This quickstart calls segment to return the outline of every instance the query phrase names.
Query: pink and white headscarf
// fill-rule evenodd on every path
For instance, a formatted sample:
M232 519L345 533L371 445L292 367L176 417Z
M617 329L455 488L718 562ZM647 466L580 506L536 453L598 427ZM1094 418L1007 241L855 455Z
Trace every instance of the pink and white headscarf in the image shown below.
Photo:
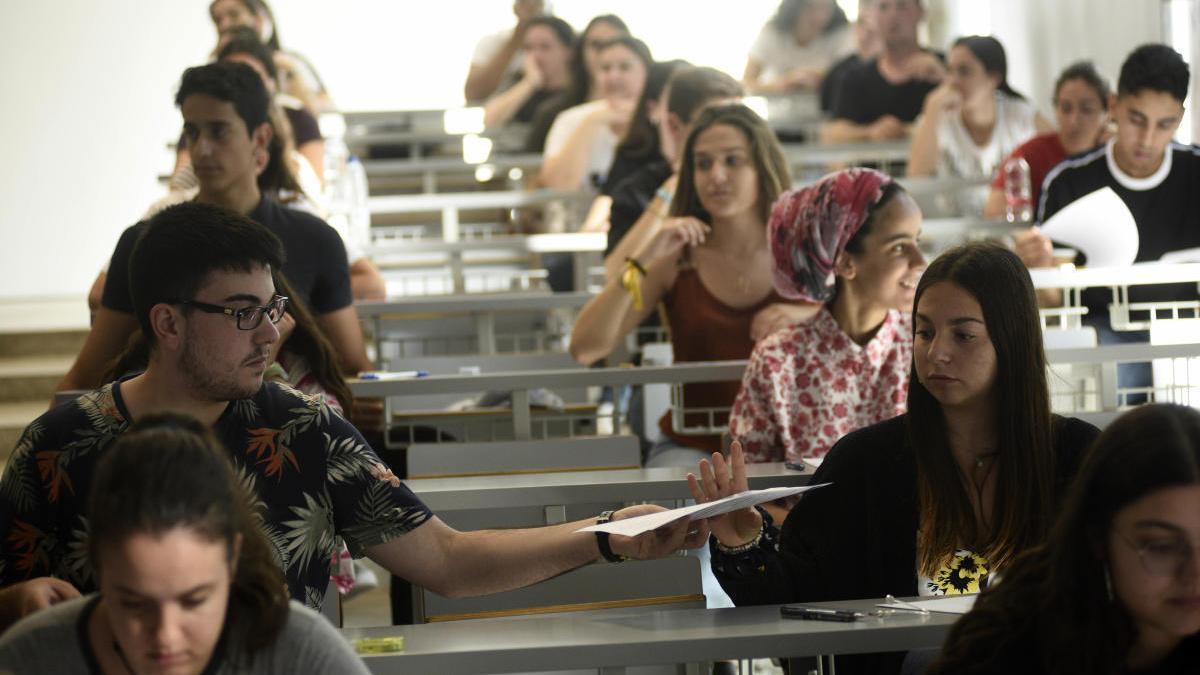
M835 264L837 257L866 222L871 208L880 201L885 187L894 181L890 176L872 169L852 168L827 175L814 184L785 192L773 204L768 224L771 249L774 265L774 288L785 298L824 303L833 297L836 284Z

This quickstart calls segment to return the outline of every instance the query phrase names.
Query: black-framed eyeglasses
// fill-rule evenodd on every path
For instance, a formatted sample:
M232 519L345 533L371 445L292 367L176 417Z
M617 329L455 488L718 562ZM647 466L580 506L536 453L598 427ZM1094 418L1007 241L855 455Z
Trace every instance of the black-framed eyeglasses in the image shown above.
M222 314L235 318L238 329L246 331L253 330L260 326L265 315L273 324L277 324L283 317L289 300L287 296L275 295L267 305L248 307L237 309L202 302L194 300L178 300L174 303L192 307L202 312L214 314Z
M1148 542L1139 544L1124 534L1118 531L1118 537L1137 553L1144 569L1148 573L1155 576L1178 576L1192 561L1196 554L1193 545L1184 539L1173 538Z

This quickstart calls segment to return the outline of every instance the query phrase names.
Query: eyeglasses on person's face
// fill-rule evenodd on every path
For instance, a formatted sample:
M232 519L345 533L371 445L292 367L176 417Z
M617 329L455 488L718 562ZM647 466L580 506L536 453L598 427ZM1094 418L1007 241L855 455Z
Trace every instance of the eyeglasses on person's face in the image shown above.
M202 312L214 314L223 314L234 318L238 329L246 331L254 330L260 326L265 315L272 324L277 324L283 317L289 300L287 296L275 295L268 304L237 309L203 302L195 300L178 300L173 303L194 308Z
M1145 571L1154 576L1178 576L1193 560L1196 554L1193 545L1185 539L1179 537L1155 538L1141 543L1118 530L1117 536L1137 554Z

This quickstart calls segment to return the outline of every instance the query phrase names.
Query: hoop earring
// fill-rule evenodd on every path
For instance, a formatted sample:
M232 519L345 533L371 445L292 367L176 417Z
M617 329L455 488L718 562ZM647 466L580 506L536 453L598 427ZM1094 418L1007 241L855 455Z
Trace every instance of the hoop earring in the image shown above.
M1112 585L1111 577L1107 561L1105 561L1103 567L1105 587L1107 598L1110 603L1114 601L1115 597Z

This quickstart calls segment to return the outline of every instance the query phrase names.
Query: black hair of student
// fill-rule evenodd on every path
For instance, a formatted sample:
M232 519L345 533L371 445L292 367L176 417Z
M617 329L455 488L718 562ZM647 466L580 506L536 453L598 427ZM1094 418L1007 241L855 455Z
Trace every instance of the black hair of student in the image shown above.
M196 202L186 202L165 208L151 218L133 248L129 268L129 280L135 315L152 351L156 341L149 319L150 310L158 303L171 303L194 298L212 272L250 272L265 266L273 270L281 269L285 256L282 242L273 232L245 216L220 207ZM189 306L181 306L184 312L190 311Z
M248 655L273 643L286 622L290 603L283 574L268 543L257 524L246 493L233 470L226 451L211 431L197 420L181 414L159 413L144 416L125 432L97 462L88 500L89 554L97 573L103 578L103 552L140 533L158 537L180 527L206 540L224 544L234 570L224 625L235 624Z
M791 35L797 20L804 11L812 4L813 0L782 0L776 12L770 20L771 26L777 31L784 34ZM834 10L829 23L823 30L822 34L829 34L844 26L848 25L849 21L843 9L835 1Z
M691 123L698 110L713 100L741 98L746 93L741 83L726 73L711 67L698 67L689 65L679 68L672 73L668 81L668 91L667 110L675 115L685 124Z
M759 215L765 227L768 221L772 204L791 184L789 166L774 132L765 121L751 109L739 103L705 107L693 124L684 146L677 190L670 209L670 216L693 216L709 224L713 223L711 216L702 206L695 184L695 156L694 147L697 139L705 130L718 125L727 125L739 130L748 141L752 161L757 174Z
M1118 600L1111 600L1105 579L1109 540L1115 516L1128 505L1159 490L1200 484L1200 411L1179 405L1149 404L1131 410L1109 424L1085 456L1081 468L1072 482L1061 513L1045 544L1023 554L1004 574L1004 580L982 592L972 611L952 627L942 657L928 673L939 675L997 672L988 655L1003 656L1006 650L1015 650L1030 671L1056 675L1079 673L1110 675L1126 672L1126 659L1135 637L1133 621ZM1200 635L1193 635L1180 644L1185 653L1200 654Z
M1155 43L1140 46L1130 53L1122 65L1119 76L1117 91L1119 96L1136 95L1142 91L1148 90L1166 93L1181 103L1186 99L1190 81L1189 67L1180 54L1169 46Z
M1109 84L1099 73L1091 61L1084 60L1073 63L1062 71L1055 83L1053 102L1057 103L1059 92L1066 83L1077 80L1081 81L1092 89L1099 98L1103 110L1108 110L1111 91Z
M950 249L931 262L918 283L913 304L915 323L921 324L917 311L924 293L934 284L949 283L963 290L979 304L997 363L992 395L997 439L995 506L992 522L980 528L957 463L951 453L943 411L937 399L921 384L913 363L908 388L906 434L916 456L920 531L918 535L918 572L930 576L963 545L990 560L993 571L1002 571L1017 554L1042 542L1049 529L1054 508L1055 454L1042 331L1034 289L1027 268L1014 253L994 242L974 242Z
M556 16L550 15L539 15L530 19L526 23L526 30L535 26L542 26L551 30L555 37L563 46L573 49L576 41L576 35L574 30L570 24L564 20Z
M558 114L571 107L587 102L593 84L591 75L587 68L586 55L587 37L596 25L604 22L627 36L630 32L624 21L614 14L603 14L592 18L578 35L575 41L569 66L571 81L566 91L542 103L535 113L526 144L526 150L532 152L542 152L549 130Z
M267 45L262 43L257 33L251 28L242 26L230 30L230 36L218 52L217 61L224 61L234 55L247 55L259 62L272 80L278 82L278 73L274 58L274 50Z
M206 95L218 100L231 103L246 127L247 134L252 135L257 128L268 121L268 113L271 101L270 96L260 76L249 66L243 63L219 62L189 68L184 71L175 99L176 106L181 107L188 97L195 95Z
M657 156L659 152L659 135L657 126L650 117L651 102L658 102L671 75L677 68L688 65L686 61L678 60L653 62L649 65L646 81L639 99L629 128L618 146L616 151L619 156L638 161L645 161Z
M969 50L982 65L987 74L997 76L999 81L997 90L1015 99L1024 100L1024 96L1013 89L1007 81L1007 56L1002 44L995 37L974 35L961 37L954 41L952 47L963 47Z

